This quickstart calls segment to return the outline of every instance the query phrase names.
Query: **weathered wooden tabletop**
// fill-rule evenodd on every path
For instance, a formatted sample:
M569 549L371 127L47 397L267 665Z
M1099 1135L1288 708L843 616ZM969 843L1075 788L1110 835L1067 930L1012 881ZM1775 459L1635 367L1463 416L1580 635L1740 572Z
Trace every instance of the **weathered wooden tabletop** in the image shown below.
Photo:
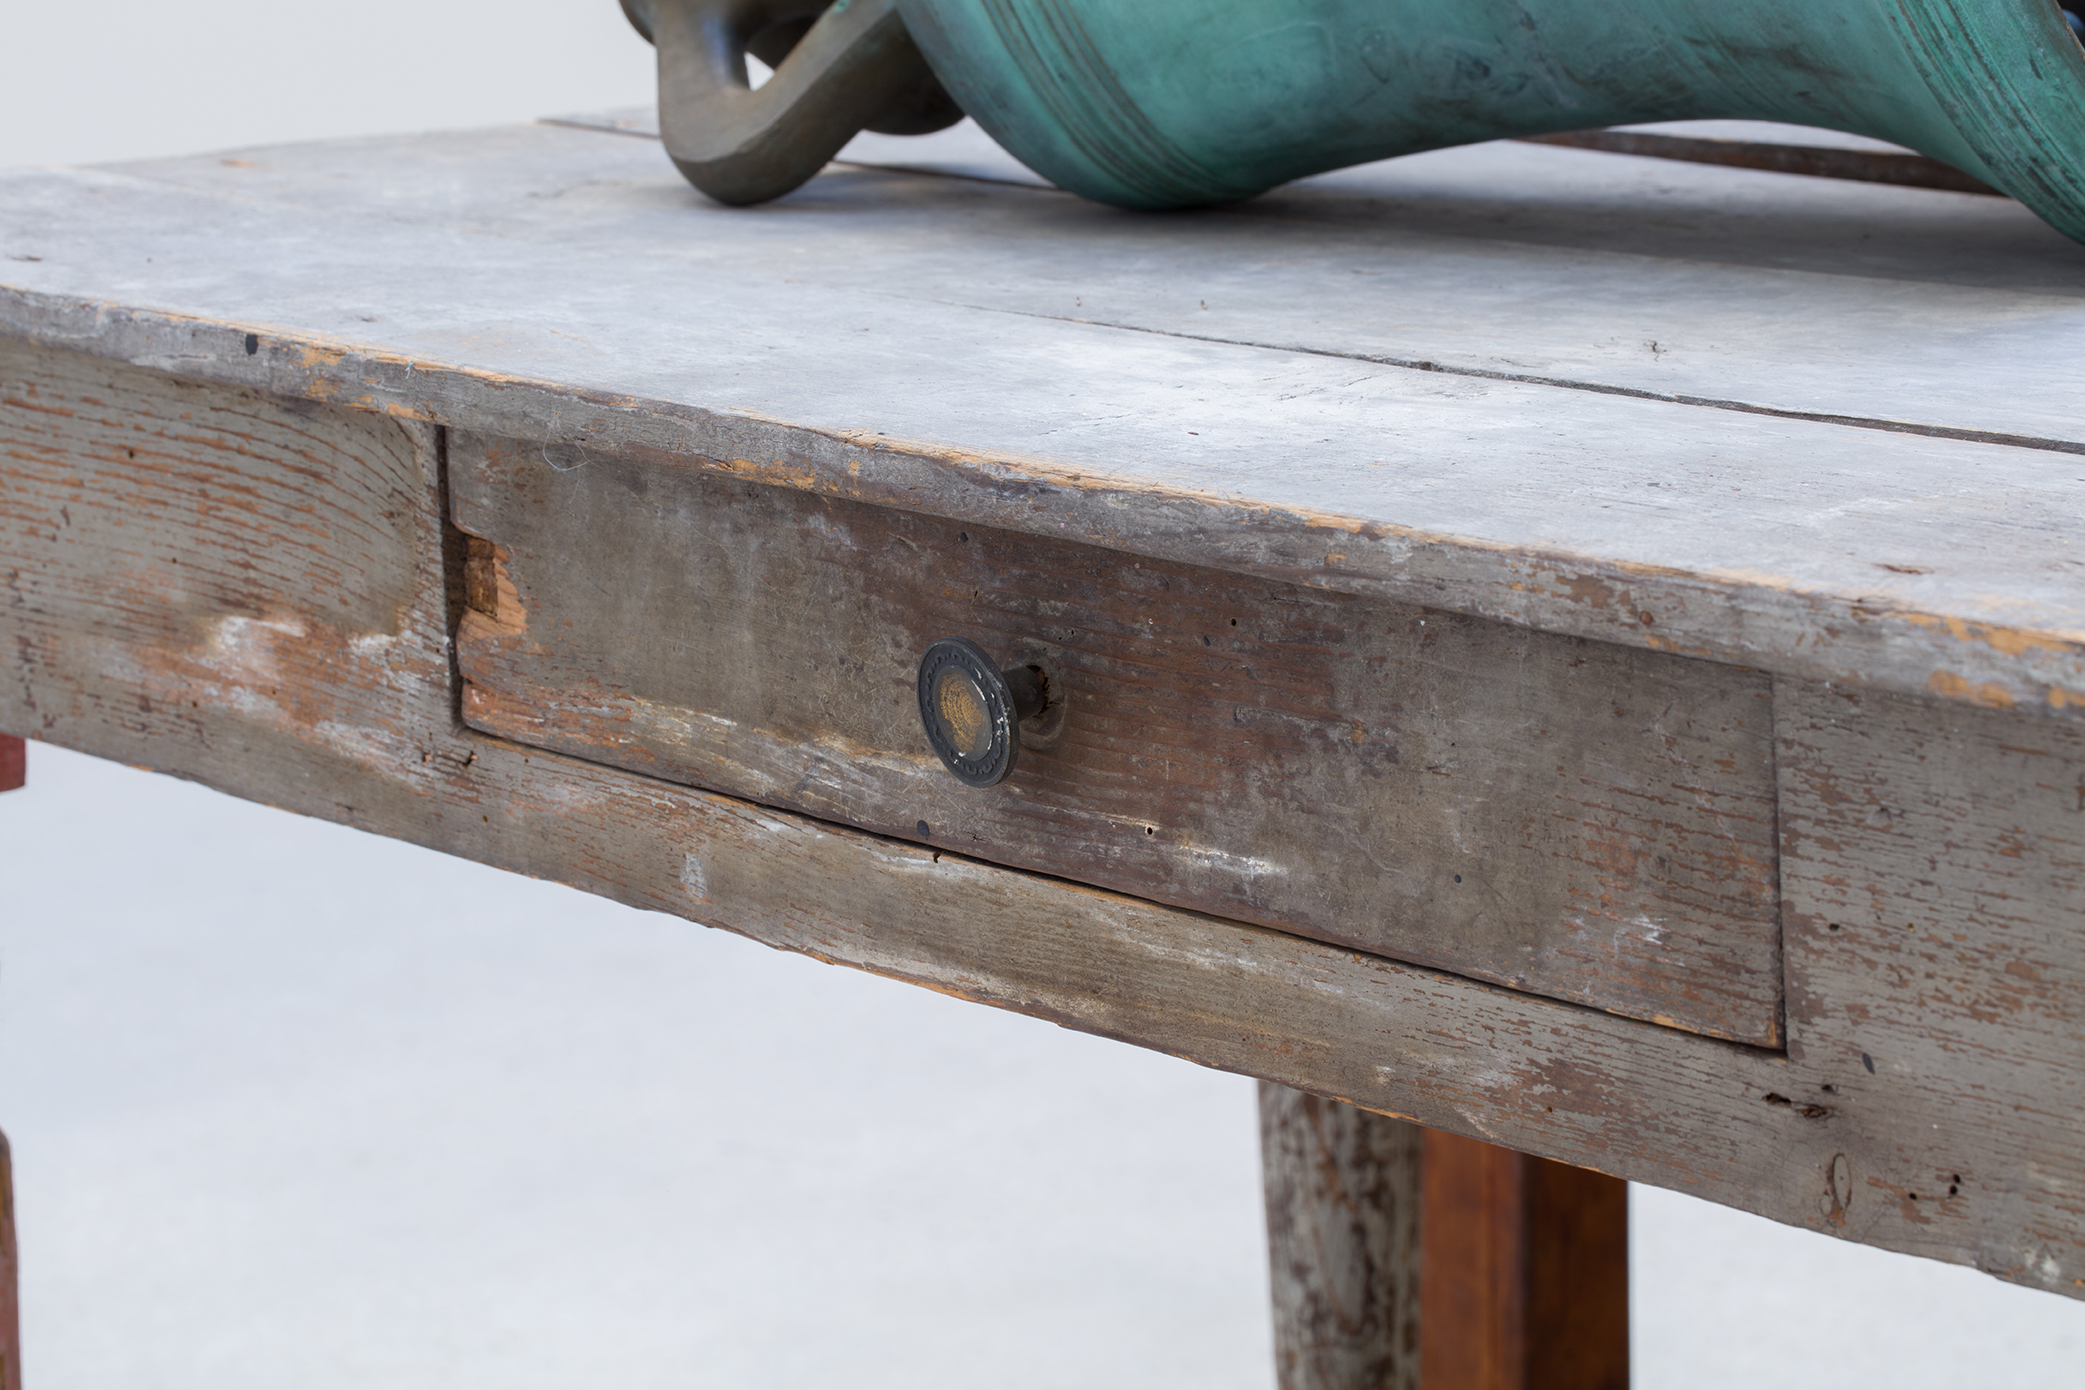
M1118 213L1043 187L965 127L915 142L866 138L797 195L751 211L704 203L642 134L587 120L0 177L1 726L986 1001L1846 1237L2085 1297L2085 417L2071 395L2085 337L2085 253L2009 201L1510 143L1441 152L1311 179L1232 208L1157 216ZM1046 665L1071 693L1061 724L991 793L958 787L918 739L908 661L945 627Z

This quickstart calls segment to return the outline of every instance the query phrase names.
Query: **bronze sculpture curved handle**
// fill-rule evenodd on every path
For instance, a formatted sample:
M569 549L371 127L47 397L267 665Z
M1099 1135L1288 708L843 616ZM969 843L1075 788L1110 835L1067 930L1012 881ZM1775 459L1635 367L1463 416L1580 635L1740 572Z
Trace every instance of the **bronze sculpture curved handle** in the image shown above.
M778 197L808 180L861 129L921 134L960 121L962 112L943 90L907 32L894 0L734 0L623 0L624 13L658 49L660 127L666 150L684 177L718 202L742 206ZM749 86L744 60L749 51L774 63L774 76L757 91Z

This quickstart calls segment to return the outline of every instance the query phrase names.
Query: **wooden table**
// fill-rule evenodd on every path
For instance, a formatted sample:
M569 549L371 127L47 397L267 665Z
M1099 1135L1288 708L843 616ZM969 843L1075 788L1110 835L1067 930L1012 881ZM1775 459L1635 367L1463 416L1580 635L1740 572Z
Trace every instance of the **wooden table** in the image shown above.
M1130 216L1045 189L966 127L915 142L865 137L799 195L752 211L714 208L681 184L636 116L551 124L0 177L0 727L732 930L774 944L1261 1078L1280 1358L1285 1386L1619 1384L1627 1377L1622 1184L1651 1182L1831 1235L2085 1297L2085 435L2074 384L2085 336L2085 254L2006 200L1501 143L1322 176L1222 211ZM1007 783L980 792L947 775L920 734L913 664L946 634L1046 672L1053 695Z

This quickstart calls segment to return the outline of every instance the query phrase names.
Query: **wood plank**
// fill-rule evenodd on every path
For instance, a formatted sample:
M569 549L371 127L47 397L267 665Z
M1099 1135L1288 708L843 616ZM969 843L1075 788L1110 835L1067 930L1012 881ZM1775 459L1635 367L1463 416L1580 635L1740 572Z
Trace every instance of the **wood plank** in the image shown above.
M1423 1146L1424 1211L1421 1362L1425 1384L1462 1390L1625 1390L1629 1382L1627 1189L1618 1179L1457 1135L1426 1131Z
M887 833L1727 1038L1780 1045L1780 977L1768 680L1762 675L1380 600L1371 601L738 481L651 462L581 454L552 469L533 445L455 433L448 452L454 521L492 545L496 576L457 634L466 722L489 733ZM947 776L920 734L913 669L929 643L952 634L977 639L1002 662L1039 662L1065 710L1061 729L1031 743L1005 786L978 793Z
M1619 1180L1264 1082L1259 1090L1278 1386L1287 1390L1621 1390L1629 1384L1627 1187Z
M1438 1383L1476 1390L1507 1390L1524 1382L1527 1358L1523 1326L1528 1311L1522 1231L1525 1219L1525 1193L1519 1153L1473 1140L1444 1137L1423 1144L1424 1205L1431 1219L1426 1223L1422 1260L1427 1277L1423 1285L1422 1364Z
M452 697L439 531L428 548L439 493L420 455L432 447L432 430L376 415L216 387L75 354L37 355L0 341L0 533L13 624L31 645L8 648L14 663L0 725L46 740L78 725L107 729L139 764L179 766L196 757L233 775L259 776L304 809L337 801L339 815L382 815L386 808L363 805L336 772L343 762L410 768L433 756ZM419 798L381 777L365 786L410 820Z
M1787 1057L1550 1001L1277 933L1018 872L469 733L456 722L437 432L374 415L185 381L99 359L8 347L0 375L0 527L8 545L11 603L0 606L0 645L13 664L0 693L0 727L217 786L229 792L739 932L769 943L1522 1150L1696 1195L1840 1238L1980 1266L2033 1286L2085 1297L2085 1218L2077 1209L2075 1102L2065 1111L1976 1100L1977 1073L1955 1075L1955 1054L1932 1048L1920 1070L1884 1066L1848 1087L1847 1053L1810 1042ZM1876 1195L1936 1171L1979 1175L1945 1222ZM66 490L28 486L47 455L71 461ZM1976 1124L1934 1131L1937 1106L1973 1108ZM98 406L52 394L89 372ZM1806 1017L1859 1005L1809 989ZM192 521L227 501L239 508L223 525ZM53 456L53 430L76 432Z
M1884 1222L1916 1234L1911 1246L1965 1250L1986 1271L2085 1293L2085 1263L2064 1228L2085 1214L2085 740L2075 728L1842 688L1786 683L1777 695L1790 991L1790 1053L1804 1084L1783 1092L1789 1105L1862 1112L1864 1129L1880 1134L1878 1106L1886 1106L1891 1140L1877 1152L1834 1159L1833 1184L1816 1197L1822 1217L1854 1234Z
M486 135L367 142L124 173L8 175L0 205L0 331L290 394L345 401L542 443L697 458L750 476L1010 529L1068 535L1141 554L1435 605L1560 632L1830 679L2079 716L2085 680L2085 613L2071 540L2085 527L2085 490L2060 451L2078 445L2060 367L2078 330L2074 248L2015 248L1991 225L1953 231L1828 200L1781 221L1729 207L1695 262L1641 239L1677 235L1637 180L1582 186L1551 175L1545 203L1501 205L1488 153L1398 188L1336 185L1291 220L1281 196L1207 223L1129 219L1039 191L882 174L813 181L819 191L757 215L706 213L638 141L543 126ZM1462 232L1492 225L1586 243L1560 254ZM2028 431L2031 449L1921 435ZM1732 268L1746 238L1797 264ZM1539 347L1534 325L1570 319L1574 343ZM1521 146L1532 154L1622 166L1619 156ZM1704 381L1735 395L1711 410ZM1933 401L1976 406L1936 418Z
M0 1390L20 1390L19 1267L16 1239L10 1148L4 1134L0 1134ZM20 737L0 734L0 792L21 789L26 783L26 742ZM0 884L0 902L10 896L5 886Z
M764 215L715 207L684 189L656 143L563 130L471 132L247 151L236 165L212 156L121 165L123 175L191 191L362 215L379 187L387 210L450 216L483 232L541 234L554 222L623 240L639 218L660 252L735 265L764 287L792 280L848 295L862 290L1160 332L1336 353L1358 361L1431 363L1437 370L1547 380L1749 407L2081 442L2052 354L2077 338L2085 296L2079 249L2011 200L1852 184L1504 142L1424 153L1315 176L1231 206L1135 218L1045 189L977 189L905 178L904 166L1012 180L1034 177L968 123L927 137L862 137L841 155L888 171L836 168ZM787 269L763 254L775 225L790 227ZM1758 123L1699 123L1740 132Z
M1420 1127L1264 1081L1258 1090L1278 1390L1419 1390L1421 1326L1422 1135Z

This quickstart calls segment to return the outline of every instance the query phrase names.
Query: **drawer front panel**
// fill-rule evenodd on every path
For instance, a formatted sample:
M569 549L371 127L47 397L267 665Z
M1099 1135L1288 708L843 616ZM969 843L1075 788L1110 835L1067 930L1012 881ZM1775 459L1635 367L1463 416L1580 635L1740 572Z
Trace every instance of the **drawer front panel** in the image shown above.
M1476 618L1131 557L1075 543L1000 532L650 461L568 453L552 468L536 445L456 435L449 451L453 516L475 542L459 644L467 722L501 736L899 836L1662 1023L1772 1047L1781 1041L1781 980L1769 685L1763 674L1511 627ZM984 791L961 786L937 761L918 723L913 671L926 645L949 634L972 638L1003 662L1039 662L1066 703L1061 731L1025 744L1010 780Z

